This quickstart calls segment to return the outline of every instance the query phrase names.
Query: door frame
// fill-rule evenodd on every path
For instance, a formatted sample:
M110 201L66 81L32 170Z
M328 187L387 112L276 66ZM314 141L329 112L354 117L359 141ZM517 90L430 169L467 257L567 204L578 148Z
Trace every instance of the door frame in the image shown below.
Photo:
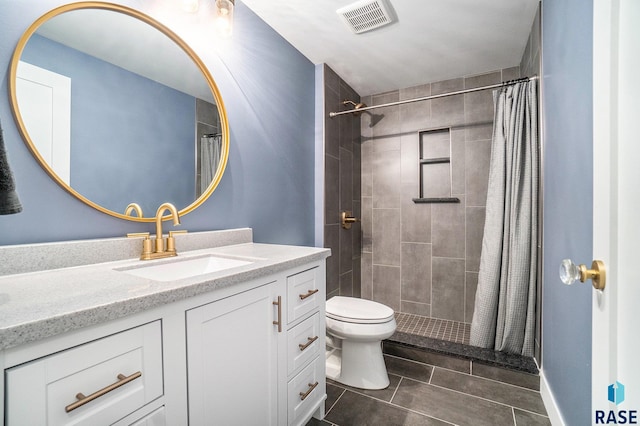
M615 120L616 87L614 78L617 71L617 63L614 32L617 25L614 7L618 0L593 0L593 190L593 258L604 261L608 273L607 286L603 292L593 292L592 301L592 399L591 404L592 412L596 410L608 410L608 401L602 397L602 390L607 388L610 377L616 377L615 357L610 352L610 348L616 348L615 333L611 332L615 324L612 317L615 307L617 288L616 269L612 255L612 242L609 225L613 217L615 205L612 173L615 161L614 150L617 143Z

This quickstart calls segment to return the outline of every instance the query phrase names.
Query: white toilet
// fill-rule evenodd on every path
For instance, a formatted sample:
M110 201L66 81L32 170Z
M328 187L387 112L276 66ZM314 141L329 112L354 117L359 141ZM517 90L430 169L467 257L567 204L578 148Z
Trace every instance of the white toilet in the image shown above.
M396 323L393 309L380 303L368 300L350 297L334 296L326 302L327 357L326 368L327 378L349 386L365 389L383 389L390 385L382 352L381 342L392 335L396 329Z

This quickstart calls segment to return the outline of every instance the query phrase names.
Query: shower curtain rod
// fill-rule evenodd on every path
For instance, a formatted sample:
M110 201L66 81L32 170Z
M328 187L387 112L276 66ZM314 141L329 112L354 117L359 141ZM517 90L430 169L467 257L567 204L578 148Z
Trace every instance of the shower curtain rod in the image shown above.
M355 113L359 113L373 109L399 105L409 103L434 99L456 95L491 89L497 88L525 81L537 80L539 76L525 77L496 84L451 92L441 94L406 100L399 101L377 105L371 106L367 106L339 112L330 112L328 116L332 118L341 115Z

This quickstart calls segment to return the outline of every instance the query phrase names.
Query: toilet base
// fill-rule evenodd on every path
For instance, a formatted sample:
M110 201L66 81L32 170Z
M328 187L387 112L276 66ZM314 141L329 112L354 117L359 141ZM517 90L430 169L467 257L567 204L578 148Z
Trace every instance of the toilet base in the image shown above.
M326 365L326 374L328 378L348 386L364 389L375 390L383 389L389 386L389 380L382 352L381 342L357 342L346 340L342 340L342 349L334 349L326 353L327 360Z
M332 349L326 351L326 378L332 380L337 381L340 376L341 368L341 349Z

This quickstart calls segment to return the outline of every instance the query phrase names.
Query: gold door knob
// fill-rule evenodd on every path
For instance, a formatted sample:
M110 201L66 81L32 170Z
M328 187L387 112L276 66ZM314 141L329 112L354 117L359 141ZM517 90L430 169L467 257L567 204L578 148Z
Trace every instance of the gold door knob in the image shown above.
M560 276L561 280L564 284L571 285L577 280L584 282L588 279L592 279L592 284L595 289L602 291L606 285L606 269L604 263L599 260L595 260L592 262L591 269L589 269L583 264L577 266L571 259L565 259L561 262L560 271Z

